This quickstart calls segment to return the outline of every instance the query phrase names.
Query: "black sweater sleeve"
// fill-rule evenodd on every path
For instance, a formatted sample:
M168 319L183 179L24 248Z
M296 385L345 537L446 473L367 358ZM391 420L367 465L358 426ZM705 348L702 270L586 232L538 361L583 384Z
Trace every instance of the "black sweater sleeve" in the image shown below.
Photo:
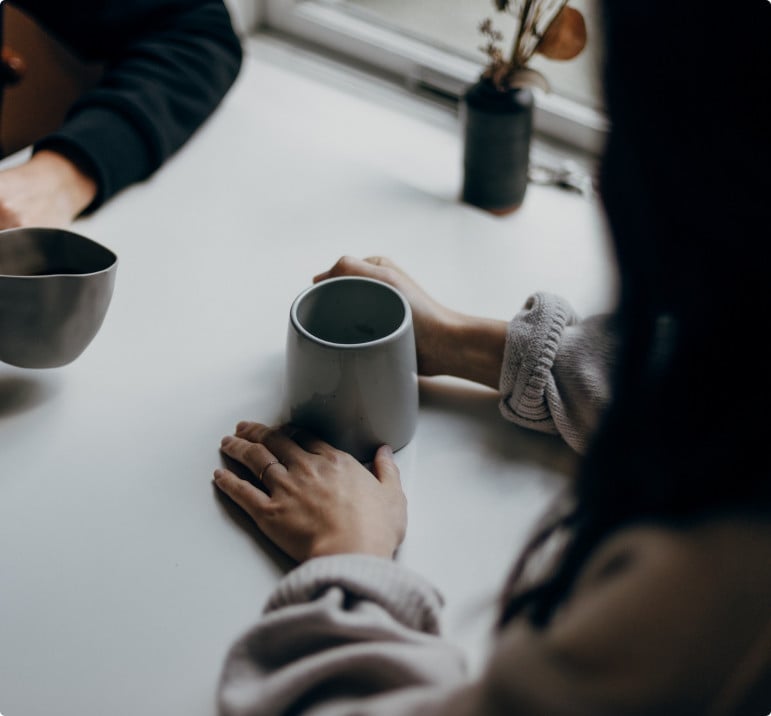
M107 69L101 82L77 101L61 128L37 143L35 149L53 149L73 159L96 179L99 193L89 209L94 209L126 186L147 177L178 149L215 109L237 76L242 58L241 45L222 0L76 0L59 3L30 0L17 3L84 59L106 61Z

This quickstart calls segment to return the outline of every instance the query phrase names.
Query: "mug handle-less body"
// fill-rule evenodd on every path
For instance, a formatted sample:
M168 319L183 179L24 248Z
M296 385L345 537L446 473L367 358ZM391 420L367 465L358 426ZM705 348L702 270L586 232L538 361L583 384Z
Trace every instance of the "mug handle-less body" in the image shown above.
M345 277L320 283L304 292L293 302L287 337L286 383L287 411L292 422L310 430L336 447L350 453L362 462L370 461L380 444L388 444L395 450L402 448L411 440L416 429L419 399L415 343L410 306L402 295L386 284L368 279ZM341 342L326 340L308 329L307 315L303 318L303 303L312 292L354 289L352 284L331 286L323 284L352 280L379 286L365 286L363 290L387 291L395 296L399 315L392 319L395 328L384 335L376 335L375 339L356 342ZM342 305L341 312L355 311L356 306ZM348 317L356 324L356 315Z

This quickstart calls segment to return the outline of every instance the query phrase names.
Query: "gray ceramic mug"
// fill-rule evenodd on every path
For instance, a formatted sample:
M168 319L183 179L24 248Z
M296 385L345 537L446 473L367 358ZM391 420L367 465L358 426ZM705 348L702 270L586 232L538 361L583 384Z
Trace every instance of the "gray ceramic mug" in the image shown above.
M387 444L397 451L411 440L417 423L418 405L417 359L410 306L401 293L383 282L361 277L340 277L326 280L308 288L297 297L291 307L287 342L286 389L289 417L292 423L307 428L336 447L350 453L363 462L370 461L380 445Z
M0 231L0 361L24 368L48 368L64 366L77 358L90 343L102 325L112 296L118 260L112 251L90 239L70 231L51 228L18 228Z

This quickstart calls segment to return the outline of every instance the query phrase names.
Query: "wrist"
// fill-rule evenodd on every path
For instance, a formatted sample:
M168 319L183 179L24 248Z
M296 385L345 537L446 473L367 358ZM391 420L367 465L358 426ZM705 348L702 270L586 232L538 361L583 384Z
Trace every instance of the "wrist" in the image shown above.
M473 381L498 390L508 323L504 321L457 314L447 330L447 346L444 352L448 362L447 374Z
M344 554L360 554L389 559L393 559L399 544L401 540L391 540L384 536L378 538L374 536L369 538L363 537L352 537L348 535L331 535L315 540L311 546L304 561L318 557L330 556Z
M82 213L95 199L98 189L95 179L75 162L64 155L53 150L43 149L33 155L29 162L30 171L40 174L42 179L48 182L52 191L65 203L66 209L73 219Z

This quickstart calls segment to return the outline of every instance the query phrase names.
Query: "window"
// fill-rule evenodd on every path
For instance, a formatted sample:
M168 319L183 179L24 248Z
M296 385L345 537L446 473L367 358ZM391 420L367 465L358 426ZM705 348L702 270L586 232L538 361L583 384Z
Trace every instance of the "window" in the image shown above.
M456 99L477 79L484 63L478 26L488 16L506 38L505 47L514 31L514 19L495 11L492 0L266 0L264 25L324 47L398 76L411 86L430 89ZM536 130L591 153L599 153L607 130L607 121L602 110L599 75L599 23L592 0L571 0L571 4L582 12L587 22L589 44L578 58L563 63L536 56L531 64L546 76L553 88L549 94L537 93Z

